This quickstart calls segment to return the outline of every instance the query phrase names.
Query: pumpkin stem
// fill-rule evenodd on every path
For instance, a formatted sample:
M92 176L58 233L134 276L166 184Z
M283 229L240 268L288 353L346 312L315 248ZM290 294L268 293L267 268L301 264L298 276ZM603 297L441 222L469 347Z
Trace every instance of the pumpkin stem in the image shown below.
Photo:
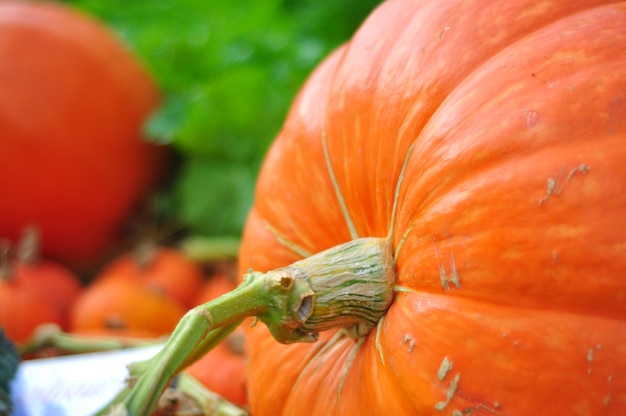
M203 355L240 324L245 317L255 316L267 326L275 339L281 343L316 342L320 331L331 329L343 329L346 334L355 339L367 334L375 327L390 305L394 295L395 269L390 241L385 238L361 238L337 246L296 262L286 267L264 273L251 271L245 275L242 283L234 290L205 304L195 307L184 316L161 351L149 361L131 365L131 375L138 376L136 383L128 394L124 393L119 396L130 415L150 414L160 395L174 375ZM114 400L110 405L113 410L119 403Z

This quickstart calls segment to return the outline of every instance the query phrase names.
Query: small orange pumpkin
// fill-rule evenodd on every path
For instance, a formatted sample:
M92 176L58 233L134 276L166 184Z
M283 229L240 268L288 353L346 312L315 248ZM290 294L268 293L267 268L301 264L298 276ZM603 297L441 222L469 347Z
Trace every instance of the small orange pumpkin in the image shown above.
M70 313L70 330L79 332L94 329L107 329L113 335L116 329L120 329L120 334L135 332L155 337L166 335L172 331L181 317L186 313L187 309L181 306L178 302L159 291L151 290L140 282L133 279L108 279L90 284L82 293L73 306Z
M17 279L39 291L52 302L63 318L61 329L68 329L69 310L82 291L83 287L79 278L72 270L58 262L42 258L40 254L40 245L41 237L37 228L29 225L24 230L17 249L16 258L11 264L10 273Z
M135 252L122 255L107 265L97 276L96 280L100 281L112 279L128 279L135 280L150 287L154 291L159 291L188 308L195 306L194 299L198 294L204 279L203 270L195 263L183 255L179 250L167 247L150 245L146 247L140 247Z
M33 283L30 277L26 278L22 272L16 273L9 258L9 243L5 241L1 244L0 263L0 325L4 330L8 338L17 343L22 343L28 340L38 326L47 323L53 323L61 326L66 325L66 320L55 299L45 295L40 287Z

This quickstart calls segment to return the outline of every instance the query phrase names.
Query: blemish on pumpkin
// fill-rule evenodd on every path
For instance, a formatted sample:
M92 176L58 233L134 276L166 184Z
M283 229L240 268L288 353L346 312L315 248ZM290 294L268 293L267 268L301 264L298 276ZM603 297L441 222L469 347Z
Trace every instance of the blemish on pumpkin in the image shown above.
M525 116L526 114L525 121L525 127L527 128L531 128L535 126L538 122L539 118L537 112L532 110L524 110Z
M502 413L497 410L500 406L499 402L494 402L491 407L482 403L477 404L475 407L468 407L459 412L460 415L469 415L475 412L483 414L485 413L480 410L484 410L492 414L499 415ZM452 414L454 416L454 410Z
M609 375L607 380L608 384L608 391L609 389L607 396L605 396L604 401L604 407L608 407L609 404L611 400L611 389L612 375Z
M446 355L443 359L439 369L437 373L437 376L439 381L443 381L446 377L447 373L453 369L453 362L449 360L447 356Z
M561 179L563 175L565 168L562 168L555 179L551 177L547 179L547 186L546 195L539 200L539 205L543 204L552 196L557 196L561 194L562 190L560 183L561 183Z
M591 363L592 361L593 363L593 358L594 350L591 348L590 348L587 353L587 361Z
M461 287L459 278L455 262L453 253L451 253L450 256L450 264L452 275L451 281L457 288Z
M563 190L563 179L567 168L564 166L554 178L550 177L547 181L547 186L546 195L539 200L539 205L543 204L552 196L557 196L561 194ZM585 164L581 164L578 166L570 169L566 177L564 182L569 183L573 177L580 173L580 174L585 175L590 171L591 167Z
M435 406L435 409L442 411L447 407L451 400L454 396L458 387L458 383L460 379L460 373L457 373L451 383L447 391L446 396L446 400L438 402Z
M587 165L583 164L580 165L570 170L570 171L567 178L568 183L573 178L576 173L580 173L584 175L592 168Z
M401 343L401 345L408 344L407 348L407 352L410 353L412 352L415 346L415 341L412 335L407 333L408 334L405 334Z
M479 411L483 409L493 414L498 415L502 415L500 414L502 413L497 410L500 406L499 402L495 402L492 404L493 408L481 403L478 404L475 409Z
M444 37L446 32L452 29L448 26L447 26L443 28L439 36L440 40L443 40Z
M461 286L459 277L455 261L454 256L451 252L450 259L450 267L451 275L449 278L443 265L439 265L439 270L440 278L442 286L446 292L450 290L450 286L449 283L452 283L456 288L460 288Z
M441 283L445 292L449 291L449 287L448 280L446 276L446 273L444 268L442 264L441 266L440 264L439 269Z
M547 193L548 196L555 194L557 195L559 194L557 190L556 192L556 180L552 178L548 178L548 182Z

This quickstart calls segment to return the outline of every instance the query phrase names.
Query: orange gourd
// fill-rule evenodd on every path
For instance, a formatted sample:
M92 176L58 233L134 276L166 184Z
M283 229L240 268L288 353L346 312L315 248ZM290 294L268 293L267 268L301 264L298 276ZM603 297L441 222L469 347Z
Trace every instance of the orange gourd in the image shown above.
M272 270L357 237L390 237L395 261L395 297L377 327L358 341L334 331L322 333L317 343L284 345L274 340L263 324L247 330L249 400L253 415L535 415L626 415L626 123L626 3L558 0L539 2L528 0L491 2L387 0L368 19L350 42L331 55L313 74L297 98L285 124L264 162L242 244L239 270Z
M112 335L117 334L121 336L130 333L136 333L148 337L158 337L168 335L187 310L176 301L160 291L152 290L137 280L131 279L106 279L106 280L94 282L88 286L74 304L70 312L70 331L77 333L83 333L96 330Z
M140 247L134 252L122 255L112 261L104 267L95 279L99 281L111 279L128 279L140 282L154 291L160 292L176 301L184 307L189 308L196 305L195 300L204 280L202 268L176 249L162 246L149 245Z
M20 344L24 343L32 336L34 332L40 325L51 323L60 325L64 322L60 311L43 296L37 291L20 283L14 282L9 282L0 277L0 325L4 330L8 338L14 342Z
M67 319L65 305L60 303L63 292L57 292L52 296L47 295L39 283L47 277L48 271L32 267L24 268L20 263L9 257L10 246L4 239L0 244L0 324L9 339L18 344L25 343L33 334L36 328L43 324L52 323L67 328ZM53 268L62 270L62 266L58 265ZM60 282L62 286L67 282Z
M165 150L142 140L142 125L159 103L159 92L152 79L115 35L101 23L58 2L5 0L0 2L0 162L0 191L3 202L0 206L0 236L16 241L25 225L35 223L41 230L44 237L42 254L73 266L86 266L101 258L122 235L125 221L149 191L159 174Z
M16 258L10 263L9 272L14 280L19 280L25 285L30 286L33 290L38 291L60 312L62 318L61 329L68 329L69 312L74 302L81 294L83 287L80 279L71 269L58 262L43 258L40 253L41 237L38 228L30 226L24 229L16 251Z

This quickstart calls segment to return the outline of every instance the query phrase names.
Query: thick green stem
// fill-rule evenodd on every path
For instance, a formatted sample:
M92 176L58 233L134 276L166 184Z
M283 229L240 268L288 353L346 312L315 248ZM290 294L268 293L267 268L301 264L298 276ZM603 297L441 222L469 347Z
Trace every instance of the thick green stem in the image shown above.
M235 322L221 328L217 328L209 332L198 344L195 350L190 354L176 371L178 373L188 366L199 359L208 351L212 349L223 340L239 326L242 322ZM132 363L128 367L130 377L137 378L146 372L150 365L152 365L158 359L158 355L148 360Z
M181 321L162 350L152 360L134 365L133 374L139 375L129 394L122 393L125 411L130 415L149 415L156 404L159 396L174 375L203 355L229 333L246 317L255 316L267 326L275 339L281 343L312 342L317 340L319 331L342 327L351 336L355 338L365 335L377 324L390 305L394 295L395 269L391 245L388 239L378 238L362 238L345 243L296 262L289 266L265 273L251 272L245 275L243 283L233 291L189 311ZM115 410L120 400L115 400L109 405Z

